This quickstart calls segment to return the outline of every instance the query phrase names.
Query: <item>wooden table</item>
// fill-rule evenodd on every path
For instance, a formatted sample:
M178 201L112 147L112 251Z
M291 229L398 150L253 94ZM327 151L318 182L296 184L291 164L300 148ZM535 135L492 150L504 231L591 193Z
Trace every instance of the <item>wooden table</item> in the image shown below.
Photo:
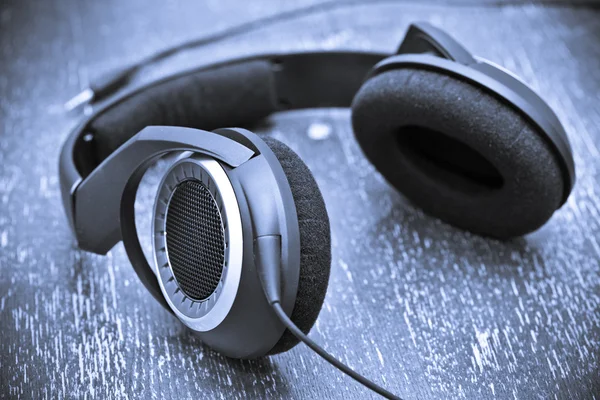
M310 336L344 361L407 399L562 398L600 398L600 127L600 13L585 7L490 5L472 7L369 1L303 17L176 57L143 74L136 84L186 67L242 55L281 50L355 49L393 51L411 20L427 20L449 31L473 52L515 71L549 102L565 126L574 149L578 180L568 203L538 232L506 243L462 232L426 215L393 190L367 162L353 138L347 110L302 111L274 116L260 130L283 140L299 153L314 173L324 195L332 221L333 263L326 303ZM227 0L187 3L138 0L78 1L7 1L0 8L0 398L320 398L361 399L373 396L300 345L286 354L255 361L232 361L211 351L155 302L138 281L120 244L104 258L77 250L61 208L57 163L60 144L79 118L62 113L61 104L104 70L134 61L161 48L242 22L315 2L311 0L254 2ZM141 225L147 221L158 174L149 174L140 193L137 212ZM309 133L325 133L326 139L314 140Z

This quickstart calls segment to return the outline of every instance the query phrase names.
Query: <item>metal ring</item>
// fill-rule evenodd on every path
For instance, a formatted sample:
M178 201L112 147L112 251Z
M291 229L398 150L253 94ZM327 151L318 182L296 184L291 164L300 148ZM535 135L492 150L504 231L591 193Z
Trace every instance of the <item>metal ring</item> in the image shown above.
M152 225L153 249L155 271L161 291L170 307L180 320L191 329L202 332L211 330L218 326L229 313L236 297L241 277L243 257L243 238L241 216L236 196L232 185L223 167L215 160L208 157L196 155L177 161L164 176L160 184L154 206L154 212ZM166 216L170 199L177 186L182 182L191 179L201 181L209 190L213 196L221 213L223 223L225 243L225 254L222 276L215 290L206 300L195 300L187 296L179 286L171 268L166 245Z

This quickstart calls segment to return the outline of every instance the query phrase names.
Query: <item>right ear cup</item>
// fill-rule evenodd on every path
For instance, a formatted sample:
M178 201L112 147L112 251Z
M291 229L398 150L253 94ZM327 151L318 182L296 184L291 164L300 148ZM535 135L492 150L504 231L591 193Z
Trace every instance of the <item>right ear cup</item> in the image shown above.
M323 304L327 289L329 279L331 259L331 245L329 220L324 201L316 182L312 174L306 165L296 153L283 143L275 139L267 137L261 137L274 153L281 165L289 183L296 208L300 233L300 273L295 305L291 317L292 321L307 335L318 316ZM268 354L277 354L288 350L295 346L299 341L287 328L280 339Z
M457 226L474 232L499 238L507 238L525 234L536 229L546 222L560 205L565 184L557 158L547 141L536 127L508 102L488 90L455 76L416 67L387 70L365 82L355 97L352 108L352 119L355 135L366 156L386 179L409 199L429 213Z

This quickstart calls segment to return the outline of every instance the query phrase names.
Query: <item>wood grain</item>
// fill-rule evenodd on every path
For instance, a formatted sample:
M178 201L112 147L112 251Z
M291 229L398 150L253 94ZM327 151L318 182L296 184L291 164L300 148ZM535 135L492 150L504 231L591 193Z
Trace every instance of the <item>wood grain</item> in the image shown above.
M600 14L594 10L544 6L458 7L387 3L357 5L306 17L182 55L143 74L140 82L186 67L239 55L289 49L367 49L393 51L411 20L427 20L451 32L473 52L511 69L534 87L550 104L565 126L574 149L578 181L568 202L539 232L505 243L468 234L428 217L394 191L367 162L353 138L347 110L302 111L274 116L260 130L286 142L300 154L314 173L324 195L332 221L333 265L327 300L311 336L344 361L408 399L600 399L600 130ZM225 0L191 3L108 0L101 2L68 0L62 1L3 1L0 10L0 398L120 398L372 398L370 393L327 365L301 345L281 356L252 361L231 361L210 350L151 299L135 275L120 244L104 258L77 250L62 212L56 163L61 143L78 118L62 114L61 104L101 72L134 61L167 45L312 1L241 2ZM139 195L137 214L141 225L146 222L159 172L148 175Z

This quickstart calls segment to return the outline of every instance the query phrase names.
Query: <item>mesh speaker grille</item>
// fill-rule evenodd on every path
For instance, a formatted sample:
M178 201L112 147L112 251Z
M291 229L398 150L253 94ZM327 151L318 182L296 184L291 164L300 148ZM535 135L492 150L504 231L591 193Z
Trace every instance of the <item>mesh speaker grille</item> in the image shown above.
M225 251L225 242L221 214L213 196L203 183L193 180L186 180L178 185L173 192L168 208L166 218L166 244L169 260L174 276L182 291L189 297L196 300L205 300L214 292L221 278L224 263Z

